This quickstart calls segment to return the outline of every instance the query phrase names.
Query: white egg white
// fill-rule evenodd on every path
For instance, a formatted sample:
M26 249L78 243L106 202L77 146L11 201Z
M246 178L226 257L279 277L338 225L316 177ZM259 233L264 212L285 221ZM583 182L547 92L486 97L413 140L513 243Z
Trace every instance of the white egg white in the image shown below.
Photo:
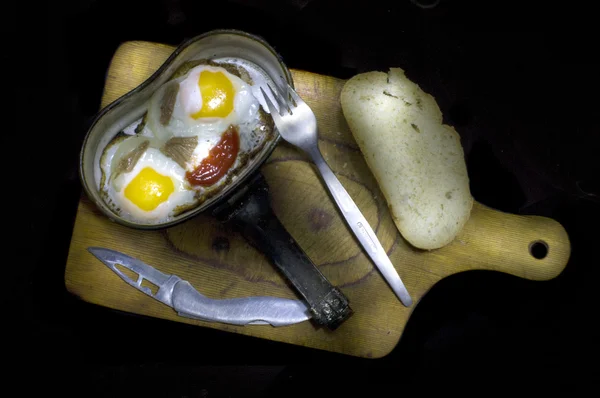
M105 185L108 196L112 199L114 210L118 212L121 216L138 221L157 222L165 221L172 216L175 209L180 206L185 206L193 204L195 200L194 195L194 191L190 189L189 185L185 178L185 170L173 160L166 156L159 150L155 148L148 148L138 161L131 172L121 174L116 177L115 181L111 181ZM145 211L141 209L127 198L124 193L125 189L129 184L139 173L139 172L147 167L151 168L159 174L170 177L174 185L174 192L170 194L167 200L162 203L152 211ZM110 170L105 170L105 175L110 175ZM110 163L107 159L106 166L110 167Z
M213 128L222 132L231 124L237 125L255 116L258 110L257 103L252 94L251 87L238 77L219 67L200 65L190 70L186 77L179 84L179 89L173 112L172 123L176 124L172 128L173 134L189 134L198 135L209 129ZM214 118L201 118L195 119L190 116L202 109L203 101L198 84L200 74L205 71L216 72L222 72L229 80L232 84L235 92L234 103L234 107L231 113L224 118L212 117Z

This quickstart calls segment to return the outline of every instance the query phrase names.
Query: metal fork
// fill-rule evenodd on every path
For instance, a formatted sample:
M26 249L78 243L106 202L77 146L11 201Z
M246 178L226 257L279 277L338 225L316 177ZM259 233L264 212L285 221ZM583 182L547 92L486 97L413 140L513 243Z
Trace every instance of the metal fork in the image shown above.
M267 85L272 96L268 95L264 88L260 87L261 93L278 130L280 134L285 140L306 152L315 164L332 196L349 226L371 259L402 303L407 307L412 305L412 300L399 275L390 260L375 233L352 199L323 158L318 146L318 134L316 117L311 109L299 96L291 86L287 86L288 95L284 95L276 88ZM276 107L273 101L277 103Z

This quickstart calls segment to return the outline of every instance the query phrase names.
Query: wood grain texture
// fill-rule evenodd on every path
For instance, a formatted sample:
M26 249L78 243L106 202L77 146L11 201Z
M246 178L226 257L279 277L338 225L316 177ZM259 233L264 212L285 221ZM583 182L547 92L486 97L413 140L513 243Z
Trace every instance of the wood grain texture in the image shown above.
M220 298L266 295L294 298L294 293L264 256L251 247L241 236L209 217L201 215L178 226L162 231L138 231L115 224L102 215L84 195L80 201L66 269L65 280L67 289L83 300L119 310L357 356L377 358L388 354L397 343L412 310L401 305L355 241L328 196L313 167L301 153L283 142L261 169L270 186L273 209L283 224L332 283L341 287L350 300L355 314L335 332L315 328L310 322L280 328L261 326L240 327L192 320L180 317L170 308L133 289L86 251L88 246L103 246L134 256L166 273L175 274L188 281L209 297ZM495 270L534 280L546 280L556 276L564 269L570 254L568 235L558 222L546 218L509 215L475 203L470 220L455 241L444 248L429 252L412 248L397 232L381 194L343 118L339 96L344 80L296 70L292 71L297 90L316 114L320 130L320 146L325 158L373 227L416 303L440 279L458 272L477 269ZM173 47L147 42L126 42L118 49L109 68L102 100L102 107L136 87L153 73L173 51ZM539 240L546 242L549 248L547 257L541 260L533 258L529 252L530 243Z

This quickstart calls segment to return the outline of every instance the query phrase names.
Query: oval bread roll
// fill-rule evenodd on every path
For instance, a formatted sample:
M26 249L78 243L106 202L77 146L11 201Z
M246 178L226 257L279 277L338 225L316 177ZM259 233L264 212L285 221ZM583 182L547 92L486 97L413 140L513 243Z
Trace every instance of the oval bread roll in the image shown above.
M421 90L419 86L407 79L402 69L392 68L388 74L381 72L371 72L357 75L346 82L341 94L341 102L344 115L357 142L386 199L395 223L404 238L416 247L424 249L439 248L451 242L468 220L473 202L469 188L469 181L460 138L454 128L442 123L442 114L434 98Z

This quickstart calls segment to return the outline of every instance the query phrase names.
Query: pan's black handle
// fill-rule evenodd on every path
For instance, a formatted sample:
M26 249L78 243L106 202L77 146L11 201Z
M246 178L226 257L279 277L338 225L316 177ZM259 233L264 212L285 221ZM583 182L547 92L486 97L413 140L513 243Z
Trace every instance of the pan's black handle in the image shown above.
M315 322L333 330L352 314L348 300L339 289L333 286L323 275L290 235L273 213L269 203L268 186L262 174L258 173L246 184L245 189L241 189L236 192L224 203L213 210L213 214L222 221L232 222L242 234L251 244L271 258L274 263L284 275L293 285L309 305Z

